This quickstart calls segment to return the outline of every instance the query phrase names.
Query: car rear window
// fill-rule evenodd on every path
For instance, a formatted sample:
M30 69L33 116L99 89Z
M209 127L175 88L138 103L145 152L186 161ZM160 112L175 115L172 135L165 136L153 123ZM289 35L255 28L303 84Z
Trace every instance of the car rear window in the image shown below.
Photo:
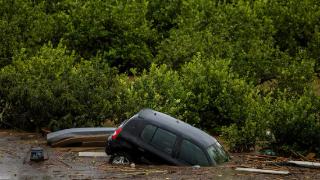
M119 126L118 128L122 128L123 127L131 120L136 118L137 117L139 116L137 115L132 116L130 119L128 119L124 120Z
M195 165L208 166L209 164L208 160L204 152L196 145L187 140L183 140L181 144L180 152L178 158L192 165Z
M173 148L175 144L176 140L176 135L168 131L164 130L158 127L150 143L152 145L156 148L170 155L172 154Z
M228 160L228 156L226 152L224 150L222 146L221 146L218 142L210 146L207 150L210 157L216 164L220 164L227 161Z

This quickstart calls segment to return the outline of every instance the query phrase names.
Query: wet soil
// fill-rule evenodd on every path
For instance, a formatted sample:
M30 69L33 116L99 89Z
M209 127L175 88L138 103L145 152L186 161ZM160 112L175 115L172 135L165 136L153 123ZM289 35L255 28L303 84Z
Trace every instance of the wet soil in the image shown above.
M218 167L202 167L198 168L194 167L158 166L151 166L135 165L135 167L125 166L113 166L107 163L109 157L79 157L77 152L84 151L103 151L103 148L79 148L75 147L63 148L52 148L46 145L45 139L38 134L12 131L8 130L0 130L0 179L92 179L320 179L320 169L303 168L297 167L279 165L279 162L286 161L287 158L263 156L254 154L231 154L233 160ZM278 170L285 170L291 173L288 175L279 175L241 172L234 169L237 167L245 167ZM30 156L30 148L39 146L44 148L48 156L47 160L40 162L34 162L29 160Z

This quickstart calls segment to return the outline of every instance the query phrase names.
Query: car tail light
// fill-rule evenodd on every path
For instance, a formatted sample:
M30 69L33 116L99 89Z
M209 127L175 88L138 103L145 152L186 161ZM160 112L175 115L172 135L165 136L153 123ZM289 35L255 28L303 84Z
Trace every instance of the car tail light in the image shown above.
M112 135L112 140L115 140L118 136L122 130L121 126L120 128L116 129Z

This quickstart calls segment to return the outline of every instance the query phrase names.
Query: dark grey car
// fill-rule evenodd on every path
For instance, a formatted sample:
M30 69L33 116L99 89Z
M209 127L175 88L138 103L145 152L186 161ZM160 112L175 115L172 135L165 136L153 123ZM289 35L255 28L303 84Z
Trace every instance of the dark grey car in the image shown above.
M106 153L111 156L110 163L117 164L128 164L132 162L138 162L156 163L176 165L189 165L212 166L228 161L229 157L217 140L203 131L188 124L163 113L148 109L144 109L128 120L122 123L115 131L113 135L108 137L106 148Z

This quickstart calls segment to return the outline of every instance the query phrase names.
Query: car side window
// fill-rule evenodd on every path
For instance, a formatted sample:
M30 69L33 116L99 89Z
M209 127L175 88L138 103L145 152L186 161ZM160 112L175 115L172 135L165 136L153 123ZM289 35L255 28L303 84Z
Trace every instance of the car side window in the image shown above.
M176 141L176 135L168 131L164 130L160 128L158 128L155 133L150 143L152 145L158 149L170 155L171 155Z
M153 136L156 129L156 127L152 125L146 125L141 134L141 138L144 142L149 143Z
M206 156L202 150L196 145L187 140L183 140L181 144L180 152L178 156L179 159L184 161L192 165L198 165L205 166L209 165L208 160Z

